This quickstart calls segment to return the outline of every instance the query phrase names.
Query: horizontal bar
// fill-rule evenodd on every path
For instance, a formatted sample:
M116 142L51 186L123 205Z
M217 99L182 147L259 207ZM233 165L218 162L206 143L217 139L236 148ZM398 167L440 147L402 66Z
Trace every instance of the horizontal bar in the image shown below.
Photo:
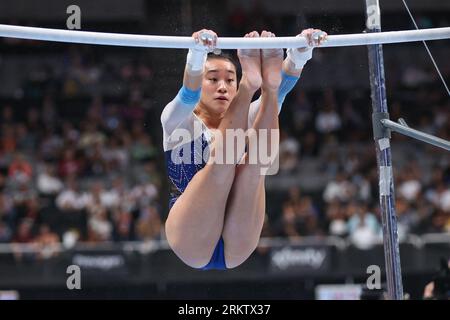
M445 140L423 132L419 131L387 119L380 120L384 126L394 131L413 138L433 145L444 149L450 152L450 142Z
M107 45L131 47L165 48L184 49L193 48L195 43L192 37L170 36L142 35L80 31L17 26L0 24L0 36L5 37L36 40L101 45ZM417 41L446 39L450 38L450 27L436 28L418 30L396 31L372 33L337 35L329 35L327 41L320 47L333 47L396 43ZM246 49L287 48L304 47L308 45L304 37L249 38L219 37L217 43L217 48L222 49Z

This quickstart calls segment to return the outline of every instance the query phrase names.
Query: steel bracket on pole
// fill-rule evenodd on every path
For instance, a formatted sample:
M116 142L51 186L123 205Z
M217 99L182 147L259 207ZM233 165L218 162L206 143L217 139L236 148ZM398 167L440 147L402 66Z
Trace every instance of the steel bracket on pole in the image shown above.
M397 123L386 118L376 119L385 129L389 131L393 131L401 134L441 148L445 150L450 151L450 141L448 141L443 139L409 127L406 123L404 119L400 118Z
M372 114L372 122L374 137L375 141L380 139L385 138L391 139L391 130L383 125L382 120L386 120L385 119L389 120L389 113L385 112L376 112Z

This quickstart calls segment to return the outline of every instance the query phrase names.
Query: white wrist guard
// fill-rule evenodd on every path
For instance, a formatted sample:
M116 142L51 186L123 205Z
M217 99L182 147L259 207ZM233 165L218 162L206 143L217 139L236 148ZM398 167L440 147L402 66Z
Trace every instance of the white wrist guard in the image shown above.
M206 46L201 43L197 43L194 48L189 50L187 57L187 70L189 74L195 75L203 73L203 68L206 61L208 52L212 51L213 49ZM201 33L200 35L201 41L208 40L213 40L213 35L206 33Z
M186 67L189 74L193 75L197 75L202 73L203 72L203 68L206 61L208 52L206 48L202 46L204 48L200 48L190 49L189 50L186 61Z
M291 61L294 66L296 70L298 70L302 69L307 62L307 61L311 59L312 57L313 48L312 47L302 52L295 48L289 48L287 51L287 58Z

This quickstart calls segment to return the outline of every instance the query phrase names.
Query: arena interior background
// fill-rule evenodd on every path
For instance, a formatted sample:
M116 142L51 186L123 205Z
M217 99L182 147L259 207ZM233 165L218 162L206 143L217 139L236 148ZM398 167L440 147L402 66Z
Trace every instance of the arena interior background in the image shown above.
M0 38L0 254L0 298L37 299L58 298L124 298L165 299L182 298L267 298L278 299L357 298L367 279L367 266L376 265L384 270L375 150L372 131L367 50L364 46L316 50L294 91L287 97L281 116L280 173L267 179L267 215L260 246L245 264L228 272L199 272L184 266L167 247L164 241L164 222L167 215L168 187L165 173L160 114L165 104L173 98L181 85L186 50L126 48L54 43ZM220 36L240 36L252 30L271 30L279 36L293 36L308 27L320 28L331 34L361 33L365 26L364 1L355 0L339 1L193 1L98 0L94 1L6 1L0 2L0 23L66 29L68 5L75 4L81 8L81 30L141 34L186 36L202 28L214 29ZM405 292L413 299L421 299L424 287L439 271L441 259L450 259L450 156L445 151L393 134L392 144L402 268ZM422 44L417 42L384 46L388 102L391 119L405 118L410 126L450 140L450 100ZM409 1L409 5L421 28L450 27L450 3L446 1ZM414 29L401 0L385 1L381 2L383 31ZM446 80L450 79L450 41L429 41L430 48ZM66 285L69 265L80 265L82 272L82 290L69 290Z

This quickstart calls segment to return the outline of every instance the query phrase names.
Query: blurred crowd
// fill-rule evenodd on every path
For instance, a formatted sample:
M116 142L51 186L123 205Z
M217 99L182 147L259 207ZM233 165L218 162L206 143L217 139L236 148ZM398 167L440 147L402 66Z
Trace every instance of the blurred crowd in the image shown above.
M105 102L100 94L69 106L83 111L80 117L71 117L61 113L65 102L83 95L104 78L103 70L81 62L81 55L71 55L66 68L57 78L61 85L61 94L51 95L56 76L54 70L50 70L37 81L32 73L21 88L26 97L31 94L42 96L40 104L20 109L14 107L14 103L3 103L0 114L0 243L26 243L35 244L62 243L69 247L80 241L91 243L110 241L124 241L160 239L162 230L160 198L162 178L158 165L161 150L144 124L149 111L138 85L134 87L131 83L148 81L151 76L151 69L148 65L132 63L120 66L115 79L130 86L130 93L124 101Z
M304 236L320 236L331 235L349 239L355 246L364 249L382 241L382 220L379 202L379 182L377 168L375 146L373 142L371 126L364 125L370 117L370 100L356 90L352 92L339 92L327 89L316 96L297 89L287 106L289 117L283 121L280 148L280 177L296 176L299 180L325 177L327 182L321 190L309 193L298 187L292 187L286 195L281 208L281 219L273 219L276 223L266 228L267 234L281 235L296 238ZM392 141L393 173L399 239L404 240L411 234L438 233L450 233L450 158L445 150L393 133ZM414 80L409 68L399 77L405 79L389 89L392 93L388 99L391 119L405 118L412 127L450 141L450 103L440 82L419 67L416 73L425 76ZM308 166L308 170L302 170L303 166ZM314 173L308 172L315 168Z

